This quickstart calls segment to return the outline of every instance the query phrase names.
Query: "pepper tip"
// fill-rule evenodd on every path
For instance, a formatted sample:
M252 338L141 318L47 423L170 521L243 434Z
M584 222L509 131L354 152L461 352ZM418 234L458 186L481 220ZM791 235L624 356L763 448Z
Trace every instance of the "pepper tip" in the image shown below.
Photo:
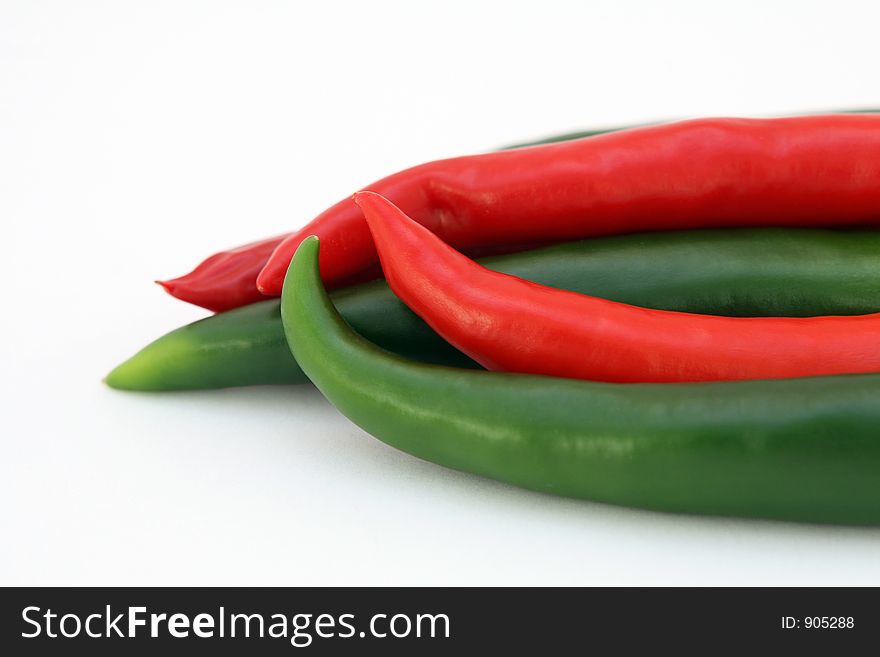
M353 201L360 207L364 206L363 205L363 201L370 199L372 197L384 198L378 193L367 190L362 190L353 194L352 197Z

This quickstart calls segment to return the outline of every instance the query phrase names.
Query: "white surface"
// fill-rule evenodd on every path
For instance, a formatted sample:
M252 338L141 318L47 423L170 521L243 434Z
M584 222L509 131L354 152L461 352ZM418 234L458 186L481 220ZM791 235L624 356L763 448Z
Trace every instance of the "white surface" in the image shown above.
M691 115L777 113L880 104L877 77L878 4L874 2L637 2L420 3L414 2L5 2L0 3L0 220L7 245L0 263L3 288L0 495L0 584L880 584L880 530L669 516L544 496L449 471L398 453L369 437L340 416L311 388L259 389L164 395L119 394L100 385L102 374L149 340L204 313L168 298L150 281L183 273L211 251L295 227L362 184L410 164L567 130Z

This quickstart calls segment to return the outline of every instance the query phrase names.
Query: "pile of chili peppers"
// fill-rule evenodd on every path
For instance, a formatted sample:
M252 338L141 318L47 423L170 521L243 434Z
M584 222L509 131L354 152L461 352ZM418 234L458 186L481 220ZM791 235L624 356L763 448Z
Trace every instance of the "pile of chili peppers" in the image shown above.
M161 283L172 295L220 313L161 337L108 375L107 384L127 390L175 390L312 381L346 417L390 445L435 463L554 494L667 511L857 524L880 524L880 230L880 113L868 112L769 119L702 119L562 136L495 152L431 162L387 176L328 209L298 232L213 255L186 276Z

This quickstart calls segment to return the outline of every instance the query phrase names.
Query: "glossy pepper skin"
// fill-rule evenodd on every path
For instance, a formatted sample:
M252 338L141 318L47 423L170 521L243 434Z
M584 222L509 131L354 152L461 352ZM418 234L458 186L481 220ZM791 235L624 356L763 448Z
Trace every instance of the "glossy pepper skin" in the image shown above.
M395 174L364 188L382 194L448 244L465 251L474 247L541 240L551 242L631 232L695 228L766 226L828 227L876 223L880 214L880 115L849 114L771 119L700 119L613 132L585 139L431 162ZM278 246L256 281L262 293L279 295L290 258L301 240L313 233L322 239L321 275L329 286L375 263L377 256L369 231L360 212L347 199L336 204Z
M597 238L480 260L485 267L554 287L651 308L734 316L793 316L861 314L880 311L880 232L766 228L724 230L678 231ZM291 355L282 330L278 299L270 299L200 320L161 337L114 370L107 378L108 384L119 389L163 391L309 382ZM356 331L384 349L426 362L471 367L478 365L442 339L393 295L384 280L335 291L331 296L338 311Z
M363 211L375 240L386 279L394 293L442 337L489 370L528 373L622 383L649 382L696 382L880 372L880 314L850 316L734 318L648 309L549 287L487 269L454 250L383 197L372 192L358 192L353 199Z
M383 351L355 333L336 312L323 287L317 267L318 243L312 239L304 241L293 261L282 299L282 318L292 352L307 374L332 404L357 425L393 447L438 464L544 492L663 511L770 518L828 523L877 524L880 518L880 375L862 375L704 384L609 384L539 376L472 371L416 363Z

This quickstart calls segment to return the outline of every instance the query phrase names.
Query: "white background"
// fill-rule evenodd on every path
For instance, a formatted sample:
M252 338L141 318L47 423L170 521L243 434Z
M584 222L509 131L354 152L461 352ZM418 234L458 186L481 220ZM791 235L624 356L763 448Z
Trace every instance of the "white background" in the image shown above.
M443 469L394 451L354 427L308 386L158 395L118 393L102 387L101 376L147 341L205 313L169 298L151 280L180 275L212 251L293 228L365 183L418 162L574 129L697 115L778 113L880 105L877 2L475 2L49 2L0 2L0 173L2 406L0 417L0 584L880 584L880 530L663 515L545 496Z

